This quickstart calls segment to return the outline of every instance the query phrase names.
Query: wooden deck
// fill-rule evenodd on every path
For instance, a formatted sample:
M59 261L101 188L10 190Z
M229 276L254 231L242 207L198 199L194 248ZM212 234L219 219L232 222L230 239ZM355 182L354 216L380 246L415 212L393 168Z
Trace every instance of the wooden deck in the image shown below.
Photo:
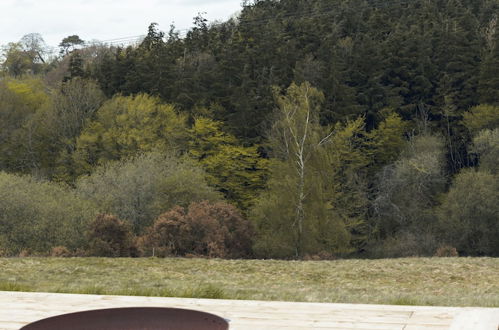
M70 312L104 308L127 307L177 307L205 311L230 319L230 330L280 329L284 330L323 329L364 329L405 330L426 329L438 330L442 329L461 330L499 330L499 309L402 306L304 303L224 300L141 297L41 293L0 292L0 329L6 330L17 329L30 322L48 317Z

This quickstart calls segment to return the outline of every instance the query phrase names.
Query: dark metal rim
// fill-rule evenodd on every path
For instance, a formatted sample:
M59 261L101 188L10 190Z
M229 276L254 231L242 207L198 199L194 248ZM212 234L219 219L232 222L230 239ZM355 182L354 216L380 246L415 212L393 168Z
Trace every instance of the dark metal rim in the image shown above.
M181 308L159 307L121 307L117 308L111 308L88 310L63 314L38 320L22 327L20 330L29 330L32 328L37 329L45 324L49 325L53 322L71 319L75 317L78 318L86 316L92 317L92 315L98 314L101 316L106 314L110 317L116 317L120 315L126 315L130 312L144 312L145 314L153 312L159 312L163 311L169 313L175 312L186 315L190 314L198 319L210 320L214 323L218 324L222 329L228 329L229 325L228 320L216 315L202 311Z

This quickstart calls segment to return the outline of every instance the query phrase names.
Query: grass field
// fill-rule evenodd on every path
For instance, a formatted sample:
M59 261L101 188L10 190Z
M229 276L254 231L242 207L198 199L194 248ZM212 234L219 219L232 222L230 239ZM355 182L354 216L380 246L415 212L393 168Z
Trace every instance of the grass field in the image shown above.
M183 297L265 300L415 305L466 306L499 307L499 259L489 258L416 258L373 260L302 261L191 259L162 259L152 258L130 259L82 258L15 258L0 260L0 291L27 291Z

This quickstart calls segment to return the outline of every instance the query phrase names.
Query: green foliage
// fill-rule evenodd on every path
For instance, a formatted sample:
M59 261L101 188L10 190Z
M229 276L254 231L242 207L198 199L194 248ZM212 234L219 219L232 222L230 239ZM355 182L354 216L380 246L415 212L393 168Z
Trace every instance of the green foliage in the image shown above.
M37 173L40 167L40 156L45 146L40 144L37 138L37 134L39 123L32 120L35 115L50 104L50 99L41 80L36 78L14 79L8 78L0 81L0 169L25 173Z
M11 76L18 77L26 73L29 69L32 63L30 58L23 52L22 45L19 43L10 42L7 46L2 47L2 56L5 60L1 64L2 71L7 72Z
M233 136L223 132L221 128L222 123L206 118L197 118L190 130L189 153L192 157L198 160L207 173L207 179L208 183L219 191L223 193L228 200L236 205L241 209L246 210L252 203L264 186L266 177L268 173L268 161L259 156L256 146L250 147L246 147L239 145L237 139Z
M499 174L499 166L498 162L499 156L499 127L493 130L487 129L480 131L474 139L471 148L472 152L479 157L479 169L485 171L489 172L496 175Z
M66 55L81 46L85 43L78 35L71 35L64 38L63 39L59 45L60 49L60 54L62 55Z
M83 235L88 221L95 216L97 210L94 205L80 198L71 190L53 183L37 181L31 177L8 174L0 171L0 249L5 249L9 255L17 254L26 248L38 253L46 253L54 246L65 246L72 250L83 247L85 240Z
M124 160L112 162L96 168L91 175L80 177L75 186L78 194L98 205L100 211L109 214L114 214L130 224L134 232L138 234L146 227L150 225L157 216L176 205L187 206L192 202L204 200L214 201L218 199L219 195L206 185L204 172L188 159L180 159L174 156L154 152L136 156L136 157Z
M440 246L436 236L435 230L431 231L430 230L417 232L409 230L402 230L381 240L375 240L370 242L367 247L369 257L378 259L385 258L417 257L426 256L433 256L438 246Z
M69 66L68 70L70 75L65 78L65 81L70 80L77 77L84 77L85 74L83 66L83 59L79 52L75 51L70 55Z
M133 97L116 96L107 102L97 111L95 120L89 123L78 138L76 144L76 149L73 159L78 170L76 174L90 173L93 167L111 160L117 160L133 156L138 153L156 150L173 152L180 149L186 138L186 127L185 116L176 113L173 106L161 104L159 99L145 94L141 94Z
M35 174L42 177L51 178L55 176L66 181L70 181L74 165L71 161L71 157L74 152L77 137L103 101L102 93L94 82L81 79L74 79L63 84L59 90L48 92L47 86L39 79L7 79L0 83L0 115L3 120L0 125L2 130L0 134L3 142L0 146L2 153L0 157L0 167L10 171Z
M277 120L273 128L271 143L278 158L271 164L271 176L267 190L259 199L252 211L252 215L257 227L258 238L255 244L255 253L265 257L300 257L306 254L315 254L322 251L331 253L342 252L348 248L350 237L342 218L330 211L328 196L328 186L320 169L326 166L323 162L324 146L331 136L327 134L323 136L324 130L318 123L320 106L324 96L309 84L305 83L299 86L292 84L285 95L276 94L279 107L276 114Z
M337 123L329 140L323 144L324 150L319 154L317 168L321 174L321 179L326 190L328 208L333 215L344 223L351 237L351 241L357 248L365 244L367 230L365 221L367 217L368 201L367 177L370 161L370 152L367 145L364 118L361 117L353 121L348 121L344 124Z
M492 104L496 103L497 57L497 2L493 0L415 1L408 3L393 0L383 1L367 1L289 0L281 1L265 0L245 4L237 19L210 25L201 17L197 18L195 27L181 40L173 27L167 35L159 30L156 24L150 25L146 39L139 47L117 50L115 56L104 63L94 72L107 72L99 76L99 81L111 95L121 93L126 95L144 92L157 95L189 112L196 106L221 105L214 117L224 121L232 133L246 144L260 143L273 108L272 86L289 86L293 80L298 83L307 81L323 91L325 100L320 115L322 124L328 124L366 114L368 130L376 127L379 112L387 106L392 107L407 120L417 118L423 108L432 118L443 124L441 115L444 107L450 107L457 117L479 102Z
M484 29L485 38L487 42L487 46L484 58L481 66L478 89L480 103L487 104L499 105L499 94L497 86L499 86L499 29L497 25L498 19L496 13L490 20Z
M46 46L44 41L40 34L36 33L32 33L23 36L19 42L12 42L5 46L1 47L0 60L4 59L0 64L0 73L4 72L7 75L13 77L18 77L29 74L37 75L43 72L48 66L45 60Z
M437 242L435 212L449 178L468 166L493 175L497 175L498 83L498 51L497 14L499 6L496 0L398 1L259 0L245 3L237 19L209 24L201 14L194 19L194 26L183 39L173 25L166 34L153 22L141 44L125 48L102 45L86 45L76 34L61 41L61 57L48 59L42 37L32 33L2 48L0 75L0 170L77 185L79 193L98 204L100 211L118 215L139 233L159 215L175 205L186 207L193 201L221 198L214 190L253 219L258 226L255 248L259 255L287 257L369 250L377 255L431 254L443 242ZM204 172L188 161L172 157L180 154L195 160Z
M442 139L435 136L421 135L413 138L409 142L405 151L395 163L385 166L379 173L376 196L373 205L375 212L375 221L379 237L384 238L406 233L414 236L421 251L432 254L435 249L433 240L428 238L428 234L434 233L433 226L435 218L432 208L437 205L437 196L444 191L446 183L444 145ZM428 246L423 246L423 242L427 242Z
M75 165L72 158L76 148L76 140L84 128L93 117L95 113L104 101L104 95L95 82L79 78L75 78L62 84L60 89L51 93L51 99L50 106L45 107L34 116L32 121L38 127L37 134L37 140L43 149L39 157L40 165L47 177L55 178L59 181L71 182L74 178L75 174Z
M479 105L472 108L467 112L463 116L463 123L473 135L479 131L483 129L493 129L499 127L499 106L483 104L484 105Z
M438 216L443 236L448 244L456 247L461 254L474 255L486 255L499 256L499 222L499 184L499 176L484 170L477 171L470 169L463 171L456 176L448 193L444 196L442 204L438 209Z
M384 119L380 123L377 128L373 130L368 134L370 151L373 155L374 169L379 169L379 167L394 162L398 157L406 144L406 139L403 137L408 127L407 123L403 121L401 117L393 112L389 111Z
M112 215L100 214L93 221L89 223L89 227L86 234L88 245L88 254L92 256L107 257L127 257L134 256L136 252L131 231L127 224Z
M297 256L297 241L296 206L299 201L299 192L297 188L296 180L293 176L294 169L288 164L281 161L276 161L271 164L271 177L268 183L268 190L262 194L251 211L251 218L255 223L257 230L254 248L254 252L258 257L271 258L292 258ZM342 219L333 214L328 206L328 200L320 177L310 175L307 179L307 198L303 203L303 212L305 216L302 226L302 232L301 251L302 255L312 255L324 252L335 254L348 251L350 240L350 235Z
M191 140L189 144L189 153L195 158L199 160L212 156L217 153L217 148L221 145L233 145L237 143L237 139L232 135L225 133L222 129L222 123L208 118L201 117L196 119L189 133Z
M211 203L207 201L189 204L188 210L178 206L159 216L144 239L146 242L145 246L149 249L154 248L157 256L178 256L193 255L224 258L237 258L248 257L251 253L253 230L250 222L242 217L238 210L233 206L223 202Z

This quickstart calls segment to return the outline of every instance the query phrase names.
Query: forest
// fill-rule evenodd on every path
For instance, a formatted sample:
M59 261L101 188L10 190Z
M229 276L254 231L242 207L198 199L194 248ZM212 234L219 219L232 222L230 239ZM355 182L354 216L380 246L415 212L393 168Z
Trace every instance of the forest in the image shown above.
M146 35L137 45L120 46L86 42L75 35L62 39L59 54L50 56L41 34L33 33L1 46L0 65L0 256L32 255L133 257L146 256L197 256L230 258L324 259L345 258L383 258L413 256L499 256L499 1L491 0L256 0L243 2L240 14L226 21L209 22L199 13L185 37L173 25L166 29L155 22L144 28Z

